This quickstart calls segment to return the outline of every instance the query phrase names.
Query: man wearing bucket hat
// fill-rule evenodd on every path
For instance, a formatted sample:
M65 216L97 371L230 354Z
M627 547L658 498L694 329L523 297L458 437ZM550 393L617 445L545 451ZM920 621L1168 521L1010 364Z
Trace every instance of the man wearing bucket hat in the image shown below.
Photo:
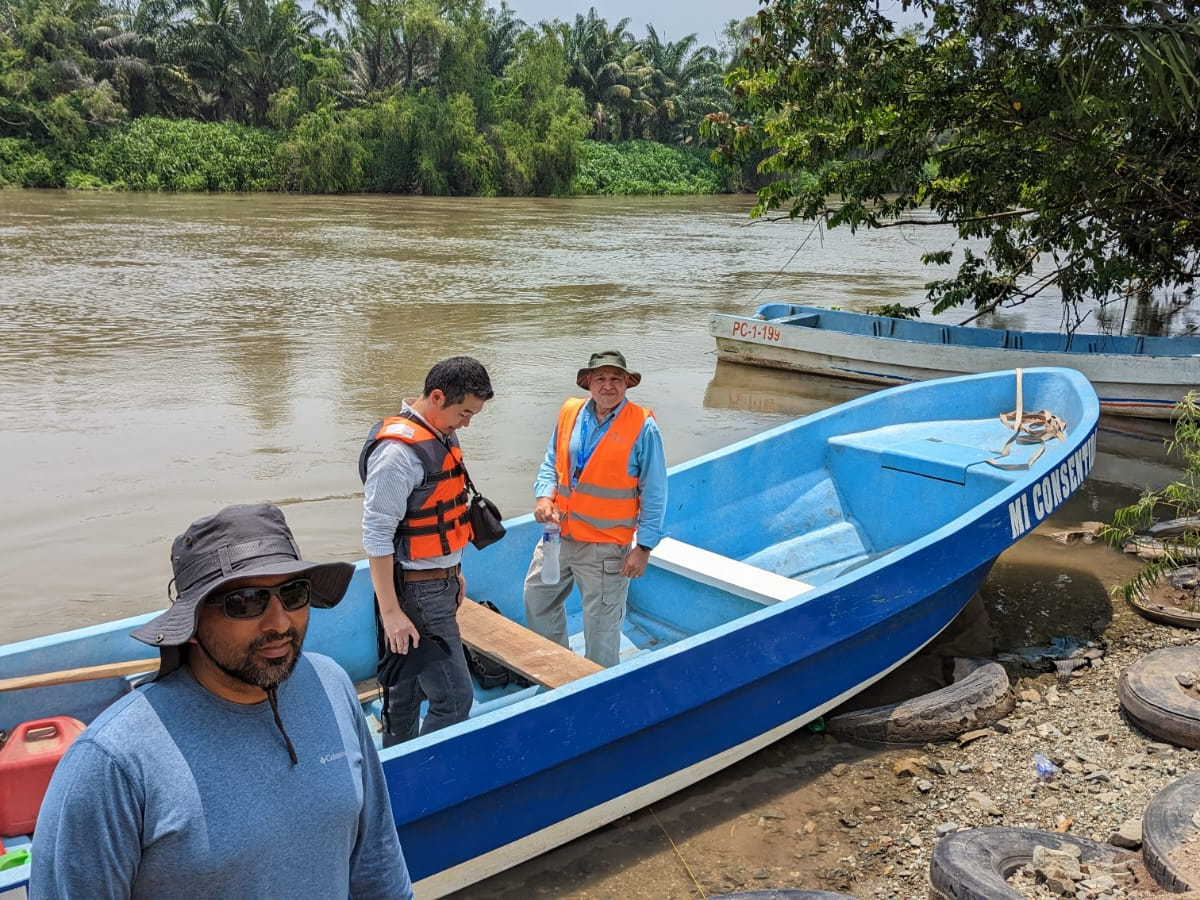
M160 649L161 665L153 680L112 704L78 737L57 766L42 805L31 850L30 898L113 897L412 897L411 883L395 829L382 767L349 677L331 658L301 651L311 607L331 608L341 600L353 573L352 564L305 562L280 509L270 504L231 506L193 523L171 546L175 599L168 610L132 633L134 637Z
M590 394L590 399L569 398L562 406L535 483L535 520L557 522L561 528L560 579L552 584L542 583L543 544L537 546L523 587L528 627L563 646L569 646L564 604L574 585L578 585L583 609L585 656L606 668L618 662L629 580L643 575L651 551L662 537L667 497L666 466L661 436L652 412L627 400L625 392L641 383L642 374L629 370L623 353L609 350L592 354L586 366L578 370L576 383Z

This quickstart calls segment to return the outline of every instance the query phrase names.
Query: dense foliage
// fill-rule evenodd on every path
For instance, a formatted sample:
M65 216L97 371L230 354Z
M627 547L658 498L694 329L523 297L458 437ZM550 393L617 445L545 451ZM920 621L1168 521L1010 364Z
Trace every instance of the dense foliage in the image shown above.
M1187 394L1175 410L1174 437L1166 442L1167 454L1179 456L1182 470L1179 479L1159 490L1144 492L1137 502L1116 511L1113 522L1102 531L1102 536L1116 547L1158 522L1177 522L1183 525L1182 531L1163 544L1167 552L1148 563L1127 581L1113 590L1128 600L1136 596L1143 596L1175 569L1195 564L1200 555L1200 393L1193 391Z
M930 284L934 312L968 303L981 310L1056 293L1065 301L1190 301L1200 258L1200 99L1200 27L1195 0L1087 0L1067 4L1045 0L925 0L904 3L925 12L926 25L899 35L872 0L773 0L759 15L761 37L753 40L729 82L738 105L733 115L716 112L707 125L728 159L749 160L777 178L759 192L758 214L785 209L789 215L857 228L948 223L985 250L952 247L925 257L928 264L958 264L953 274Z
M682 195L716 193L732 189L727 182L728 175L710 164L705 151L674 148L647 141L632 141L621 144L591 142L584 144L578 169L572 184L572 193L628 195L651 194Z
M624 19L612 27L595 13L528 27L503 4L496 10L477 0L318 0L315 10L297 0L0 0L0 184L186 190L394 191L439 194L562 194L570 191L587 138L611 142L650 141L680 148L697 145L703 117L730 107L722 76L747 28L731 21L724 49L697 46L695 34L671 43L651 29L637 40ZM697 177L691 152L675 152L660 189L642 176L606 175L597 190L635 179L639 190L678 192L725 181L718 173Z
M276 185L274 162L279 139L274 132L237 125L224 126L187 120L174 121L151 118L142 118L110 130L103 138L92 141L80 155L81 172L69 172L67 182L72 187L112 186L119 189L189 191L248 191L273 189Z

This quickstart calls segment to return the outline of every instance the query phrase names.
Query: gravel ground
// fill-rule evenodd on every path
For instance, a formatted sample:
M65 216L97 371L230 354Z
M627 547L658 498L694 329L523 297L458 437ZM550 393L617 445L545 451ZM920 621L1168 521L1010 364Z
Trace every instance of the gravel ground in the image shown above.
M1200 644L1199 632L1153 624L1116 600L1104 636L1106 656L1060 680L1051 672L1014 678L1017 706L1009 716L966 740L906 749L865 749L824 734L801 732L705 782L558 850L460 893L457 897L664 898L713 897L726 892L795 888L844 892L860 898L929 898L929 855L939 839L955 830L984 826L1022 826L1138 845L1142 812L1155 793L1177 778L1200 770L1200 752L1168 745L1141 733L1124 718L1115 689L1120 673L1144 654L1163 646ZM1101 898L1165 896L1136 860L1131 876L1119 875L1107 889L1069 895ZM1025 876L1009 882L1026 897L1054 896ZM1046 780L1038 776L1034 759L1040 752L1058 767Z
M927 896L930 851L941 835L963 828L997 825L1056 830L1122 846L1140 847L1141 818L1147 803L1158 791L1176 779L1200 770L1200 752L1160 742L1140 732L1126 720L1117 701L1116 686L1120 673L1144 654L1164 646L1197 644L1194 634L1128 617L1110 632L1108 655L1093 667L1076 670L1064 685L1051 675L1016 680L1017 709L969 742L926 748L921 754L902 758L891 765L896 779L908 782L914 792L904 821L888 821L861 841L853 863L834 880L860 897L898 898ZM1135 881L1087 894L1096 897L1150 896L1163 893L1142 871L1134 871ZM1056 896L1022 878L1011 883L1029 897ZM1038 776L1034 757L1040 752L1058 768L1045 780ZM872 761L878 782L886 779L882 761Z

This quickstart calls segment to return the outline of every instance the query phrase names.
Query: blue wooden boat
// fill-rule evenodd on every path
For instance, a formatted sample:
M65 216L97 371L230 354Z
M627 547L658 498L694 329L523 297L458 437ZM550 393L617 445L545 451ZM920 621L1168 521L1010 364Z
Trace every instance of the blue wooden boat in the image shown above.
M502 617L473 602L459 612L466 641L506 660L536 683L480 690L470 720L382 752L396 821L420 897L437 897L484 879L698 781L795 731L893 670L940 633L975 593L999 554L1033 529L1080 486L1094 463L1099 406L1089 382L1072 369L1032 369L922 382L866 395L670 469L669 538L652 554L652 566L631 587L622 663L605 671L523 629L522 580L541 529L528 515L510 521L505 540L464 557L469 596L499 606ZM43 686L14 690L12 680L62 670L144 658L146 648L126 635L149 615L0 647L0 724L0 728L51 715L71 715L86 721L130 686L118 677L64 683L52 674ZM307 648L336 657L356 681L374 676L373 600L365 561L337 609L313 613ZM1007 456L998 456L1012 432L1000 417L1018 406L1049 411L1065 422L1065 437L1036 444L1013 443ZM571 633L582 631L577 598L567 605ZM2 872L11 885L21 873Z
M1038 332L967 327L782 303L767 303L750 316L711 314L710 325L720 359L889 386L920 380L1017 367L1053 366L1075 368L1087 375L1099 395L1102 411L1108 414L1168 419L1184 394L1200 385L1200 337L1149 337L1130 335Z

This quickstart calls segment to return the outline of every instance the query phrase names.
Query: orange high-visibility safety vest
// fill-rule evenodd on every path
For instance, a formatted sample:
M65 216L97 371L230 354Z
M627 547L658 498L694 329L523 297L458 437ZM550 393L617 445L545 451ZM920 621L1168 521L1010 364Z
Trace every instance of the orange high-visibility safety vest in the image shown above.
M412 560L447 555L462 548L472 536L466 513L468 499L461 450L454 435L443 441L418 419L401 414L381 421L372 428L360 453L359 473L365 483L367 460L381 440L398 440L413 448L426 474L409 497L405 514L398 526L394 540L397 557Z
M583 542L630 544L636 529L639 506L638 479L628 473L629 460L635 443L647 418L654 417L650 410L627 401L598 442L575 486L571 486L571 463L569 446L576 419L588 401L580 398L570 398L562 406L558 418L556 452L557 494L554 501L559 510L562 535Z

